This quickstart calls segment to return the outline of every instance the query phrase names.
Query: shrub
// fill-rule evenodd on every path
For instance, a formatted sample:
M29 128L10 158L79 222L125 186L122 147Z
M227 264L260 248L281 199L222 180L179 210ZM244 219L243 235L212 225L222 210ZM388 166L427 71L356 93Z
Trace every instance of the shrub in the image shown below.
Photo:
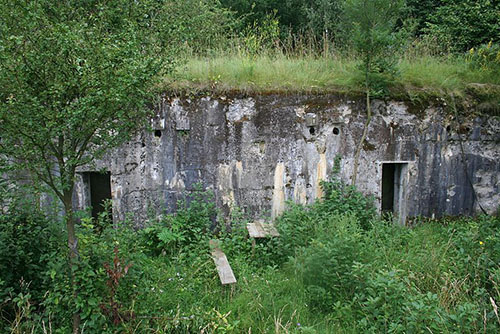
M276 17L276 11L265 15L261 23L256 21L251 25L249 26L243 31L243 45L247 54L250 56L255 56L261 53L265 50L272 49L272 47L278 45L280 32L279 25L279 21Z
M356 294L356 299L359 304L360 310L360 317L358 321L358 326L366 333L386 333L403 332L404 328L403 323L405 312L404 306L407 293L406 287L403 281L398 277L398 273L393 270L381 270L373 277L367 280L365 288Z
M311 306L326 313L331 312L335 302L352 298L358 282L353 276L353 268L356 262L361 260L362 251L364 246L360 227L355 217L346 215L342 216L337 215L329 218L327 223L323 224L310 244L304 251L303 258L300 263L303 280Z
M428 18L427 28L423 30L429 34L436 37L445 46L449 46L452 51L459 52L463 52L472 47L492 40L497 42L500 38L500 19L498 13L500 5L497 1L477 0L448 0L441 2L441 5L436 7Z
M500 44L498 43L493 44L491 41L487 44L480 45L477 49L471 48L468 55L467 60L470 64L472 68L479 68L482 70L489 71L500 72Z
M352 214L357 218L361 227L365 230L371 228L371 222L376 215L376 209L374 205L374 199L370 196L366 196L360 192L352 185L348 185L341 181L333 179L329 181L323 181L321 184L325 195L323 199L318 202L316 210L323 215L342 214Z
M310 242L314 235L315 225L321 218L316 213L313 207L306 207L292 203L288 203L287 209L276 221L277 228L280 234L278 241L277 256L276 260L280 263L285 262L290 257L295 255L300 248L307 246Z
M139 232L146 247L155 255L166 254L173 255L178 252L184 247L196 248L201 244L207 244L212 231L216 226L218 213L214 200L214 196L212 192L202 190L200 185L197 185L194 191L186 196L185 199L178 202L178 211L174 214L169 214L161 217L143 230Z
M48 262L47 254L51 253L57 247L60 240L61 234L51 222L40 214L29 212L11 212L0 217L0 301L10 300L10 296L16 296L21 293L30 294L31 303L36 305L41 302L46 288L40 272L46 270ZM5 304L0 304L0 311L8 320L13 314L12 304L4 308Z

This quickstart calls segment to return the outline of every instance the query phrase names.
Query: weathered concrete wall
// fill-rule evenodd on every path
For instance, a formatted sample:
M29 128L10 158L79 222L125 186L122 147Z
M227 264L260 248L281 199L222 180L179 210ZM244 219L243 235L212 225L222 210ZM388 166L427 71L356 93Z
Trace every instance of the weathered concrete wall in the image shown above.
M200 182L207 188L213 189L218 203L226 213L236 206L253 215L266 215L274 217L284 210L286 199L301 203L310 203L322 195L320 181L329 177L337 154L341 156L341 178L349 182L352 172L354 153L365 123L364 100L332 95L259 95L251 97L206 97L194 99L165 99L153 123L154 132L144 131L132 141L110 153L109 157L97 163L96 170L105 169L111 171L111 184L115 219L123 219L127 213L132 213L138 224L146 217L148 209L157 212L174 210L177 200L183 192L192 190L195 183ZM422 215L431 216L470 214L478 211L478 201L489 212L496 211L500 202L499 182L500 174L500 125L498 119L476 118L460 124L445 115L440 106L432 106L419 110L397 101L374 101L372 107L375 114L371 122L366 142L361 153L357 186L365 193L374 195L380 208L381 201L382 162L408 162L404 179L406 191L402 194L408 216ZM88 200L83 183L79 182L77 189L79 207L84 207ZM466 164L462 159L460 137L463 141ZM477 192L476 201L467 173Z

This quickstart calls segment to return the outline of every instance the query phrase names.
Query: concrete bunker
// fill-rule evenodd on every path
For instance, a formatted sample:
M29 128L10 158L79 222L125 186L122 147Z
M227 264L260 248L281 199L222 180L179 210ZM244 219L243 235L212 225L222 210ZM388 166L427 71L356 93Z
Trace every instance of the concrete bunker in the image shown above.
M356 146L366 121L364 101L350 96L294 94L268 94L245 96L231 94L217 97L207 96L193 98L165 97L159 105L149 130L139 131L130 140L90 166L79 174L75 188L75 209L94 207L93 216L98 215L101 201L91 190L96 187L90 179L99 177L95 170L108 170L107 180L98 182L106 184L107 194L102 198L113 198L113 218L117 221L125 219L131 212L136 226L142 226L152 212L160 214L175 211L177 200L187 193L196 191L194 184L202 183L204 188L213 192L217 205L228 213L237 206L254 219L269 215L274 218L284 211L286 200L308 205L323 195L320 184L334 172L344 182L350 182ZM400 223L417 216L437 217L476 213L479 201L488 213L496 212L500 198L499 186L500 158L498 126L488 118L478 116L471 120L471 135L461 143L456 135L445 131L451 119L440 104L430 104L419 109L405 102L374 100L373 105L374 115L369 127L366 144L361 150L357 187L361 192L375 195L375 204L381 212L390 212ZM469 163L463 164L462 149ZM337 157L342 157L336 168ZM465 178L465 167L470 178Z

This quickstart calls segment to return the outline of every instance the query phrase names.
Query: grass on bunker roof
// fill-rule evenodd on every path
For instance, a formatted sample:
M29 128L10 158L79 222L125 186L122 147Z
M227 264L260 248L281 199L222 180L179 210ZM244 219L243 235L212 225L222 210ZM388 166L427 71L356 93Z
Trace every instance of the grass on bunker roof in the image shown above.
M362 75L359 69L359 60L352 56L331 56L327 57L309 56L289 56L282 54L265 54L252 57L239 54L228 54L209 57L190 57L164 80L164 89L168 91L204 91L219 92L238 91L246 93L264 93L269 92L292 93L363 92ZM480 99L500 96L500 75L490 70L472 67L463 57L438 57L428 56L410 57L402 56L397 63L397 73L389 87L389 97L436 97L453 95L459 97L468 96L472 84L477 94L477 88L481 87L482 96L474 96Z

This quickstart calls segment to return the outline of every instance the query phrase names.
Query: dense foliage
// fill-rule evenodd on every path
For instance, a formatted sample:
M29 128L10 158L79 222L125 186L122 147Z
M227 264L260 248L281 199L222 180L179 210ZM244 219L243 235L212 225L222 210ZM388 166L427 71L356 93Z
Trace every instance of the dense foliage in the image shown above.
M408 22L412 22L414 33L419 36L439 40L442 50L451 50L455 52L462 52L479 45L491 41L496 42L500 41L500 17L498 13L500 9L498 1L480 0L427 0L423 1L407 0L404 14L400 20L400 26ZM246 26L251 25L255 22L263 22L269 13L275 12L280 24L283 39L289 34L306 33L312 33L321 46L321 39L326 37L342 45L349 41L350 31L348 27L350 23L345 14L346 4L350 1L336 0L314 0L310 1L292 0L283 1L269 0L252 1L248 0L221 0L222 6L233 10L240 19L236 25L237 31L242 32ZM382 1L388 6L395 5L399 1L386 0Z
M112 224L105 213L96 221L82 214L73 220L72 203L75 170L106 153L108 149L126 141L148 118L153 95L164 79L188 58L202 57L200 71L212 88L232 78L211 62L215 57L228 54L238 57L218 60L225 71L233 71L240 82L268 84L274 80L293 88L342 87L365 89L367 96L385 96L390 84L465 91L475 89L473 96L485 96L497 111L500 64L500 6L497 1L435 0L314 0L310 1L122 0L35 1L0 0L0 261L0 327L3 332L84 333L270 333L340 333L497 332L500 327L497 305L500 301L500 222L497 216L428 221L408 229L378 219L372 201L352 187L335 180L323 183L325 197L311 206L292 205L275 221L282 236L252 243L246 232L247 217L234 208L229 221L223 221L210 194L198 188L180 204L177 213L151 218L139 232L127 221ZM209 239L218 238L239 280L233 289L220 287L210 254ZM41 181L64 203L67 226L46 207L40 208ZM32 193L12 184L17 177L36 190ZM287 73L298 74L300 81L288 81ZM71 325L69 320L77 314L79 319ZM13 172L6 182L4 172ZM489 84L467 86L469 82Z
M113 228L104 213L98 223L108 228L98 231L96 221L84 217L77 231L81 244L77 279L81 288L77 304L81 311L85 333L249 333L351 333L368 332L415 333L427 330L446 333L497 332L500 326L494 307L500 300L500 221L498 217L482 217L417 222L412 229L377 219L371 199L364 197L352 187L333 180L324 184L325 198L310 206L291 205L276 222L281 236L252 243L245 230L246 218L235 209L230 232L220 219L211 194L199 189L186 197L176 214L152 217L147 228L135 232L126 221ZM1 252L1 331L14 333L39 332L50 327L53 333L66 333L70 330L68 320L72 295L67 293L69 279L65 269L65 254L58 245L64 239L50 226L55 226L39 216L2 216L0 239L5 250ZM238 280L234 288L222 288L210 255L209 239L219 239ZM28 243L38 246L27 253L24 246ZM219 228L213 229L217 219Z
M427 28L423 30L431 36L434 36L445 46L456 52L462 52L478 46L492 41L498 43L500 40L500 5L499 1L479 0L468 1L456 0L443 0L441 6L435 8L434 12L428 16Z
M9 170L25 171L33 183L45 183L64 207L69 255L70 282L73 290L73 333L77 333L80 323L80 290L76 268L81 265L72 206L76 172L77 168L91 163L112 148L126 141L139 128L146 124L152 110L147 106L154 101L154 89L164 74L170 71L177 58L176 53L186 45L207 47L223 25L224 12L209 2L145 1L56 1L40 0L28 1L0 1L0 133L0 173ZM202 36L200 32L202 25L206 31Z

